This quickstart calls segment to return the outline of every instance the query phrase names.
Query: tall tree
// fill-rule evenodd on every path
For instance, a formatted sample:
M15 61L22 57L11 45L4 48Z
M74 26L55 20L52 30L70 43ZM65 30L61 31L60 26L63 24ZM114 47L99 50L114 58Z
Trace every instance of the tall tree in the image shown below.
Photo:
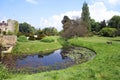
M108 22L108 26L112 28L116 28L117 30L117 35L120 36L120 16L116 15L112 17Z
M104 20L100 22L100 29L104 28L105 26L106 28L106 21Z
M34 34L35 32L35 28L29 24L25 22L24 23L20 23L19 26L19 32L23 33L24 34Z
M84 21L89 31L91 31L91 30L90 26L91 28L90 23L90 14L88 5L85 1L83 4L81 16L81 21L82 19L83 23Z
M120 16L115 15L115 16L112 17L108 22L108 26L114 28L120 29Z
M19 30L19 25L18 21L15 21L15 27L14 34L16 34L16 36Z

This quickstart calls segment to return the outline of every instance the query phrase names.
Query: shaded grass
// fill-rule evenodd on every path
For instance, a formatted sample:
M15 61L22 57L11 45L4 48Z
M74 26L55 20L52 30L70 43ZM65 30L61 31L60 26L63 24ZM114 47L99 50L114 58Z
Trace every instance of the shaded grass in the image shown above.
M120 42L114 41L115 39L120 40L120 37L116 38L112 38L98 37L95 36L95 37L76 38L70 39L68 42L73 45L78 46L83 46L94 50L97 54L95 58L85 63L73 66L69 68L57 71L53 71L40 73L30 75L24 74L26 75L20 74L15 75L11 76L14 78L10 79L6 79L9 80L119 80L120 78ZM106 41L112 41L112 44L107 44Z

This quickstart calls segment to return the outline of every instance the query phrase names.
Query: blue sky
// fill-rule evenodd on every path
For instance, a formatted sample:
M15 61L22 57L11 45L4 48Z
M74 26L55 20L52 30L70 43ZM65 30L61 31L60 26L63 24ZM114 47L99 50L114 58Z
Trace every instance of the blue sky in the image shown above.
M61 21L64 15L66 15L70 17L71 19L75 19L76 17L80 17L81 15L81 11L83 3L85 1L88 3L89 8L91 16L91 17L97 21L102 21L103 19L107 20L111 18L114 15L120 15L120 1L118 0L4 0L0 0L0 21L9 19L13 19L19 21L20 23L23 22L27 22L36 27L37 28L41 28L41 29L45 27L49 27L51 26L55 27L59 30L63 29L62 28L62 26Z

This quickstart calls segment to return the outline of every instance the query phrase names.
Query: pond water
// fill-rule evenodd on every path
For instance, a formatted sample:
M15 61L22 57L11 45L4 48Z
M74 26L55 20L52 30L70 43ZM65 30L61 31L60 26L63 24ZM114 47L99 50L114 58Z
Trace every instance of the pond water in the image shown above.
M21 71L25 72L29 72L33 73L34 71L34 73L43 71L56 70L63 69L71 66L75 64L79 64L80 63L85 62L93 58L95 54L95 52L91 50L85 48L79 47L72 47L70 48L69 48L65 50L59 49L46 55L35 54L33 55L29 55L15 56L11 54L4 54L4 56L1 60L3 64L7 66L9 70L11 70L15 72L21 72Z
M4 56L2 60L2 63L8 67L8 69L12 70L17 71L17 72L21 70L27 72L25 71L30 72L28 71L33 72L37 72L49 70L56 70L66 68L74 64L74 60L73 62L72 59L68 57L61 54L62 50L63 49L59 49L46 55L35 54L33 55L17 56L16 56L9 54L4 54Z
M64 57L60 54L62 50L60 49L55 51L54 52L49 54L50 55L38 55L40 54L33 55L29 55L21 59L19 57L16 61L16 67L26 67L27 66L35 68L41 66L50 66L60 63L64 63L72 60L68 57Z

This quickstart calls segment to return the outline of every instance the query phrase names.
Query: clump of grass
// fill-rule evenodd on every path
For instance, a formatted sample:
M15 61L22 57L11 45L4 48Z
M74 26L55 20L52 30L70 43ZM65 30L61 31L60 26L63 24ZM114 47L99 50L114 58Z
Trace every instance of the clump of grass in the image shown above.
M57 38L53 36L48 36L44 37L42 40L41 38L41 42L49 42L47 43L52 42L56 42L57 40Z
M28 40L26 36L19 36L17 40L20 42L27 42Z

